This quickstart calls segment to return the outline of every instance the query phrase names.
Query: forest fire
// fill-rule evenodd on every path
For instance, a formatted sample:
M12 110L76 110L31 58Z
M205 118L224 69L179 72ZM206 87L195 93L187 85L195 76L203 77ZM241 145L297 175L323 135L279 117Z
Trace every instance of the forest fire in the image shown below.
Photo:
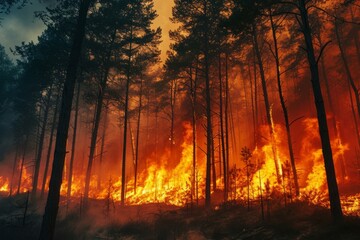
M175 0L168 4L160 0L41 1L33 6L33 1L10 0L0 4L0 27L14 24L3 16L20 18L14 11L30 11L42 25L40 34L28 42L18 38L20 45L0 47L0 228L5 229L0 238L21 239L30 232L30 239L190 239L321 239L331 235L341 240L347 234L345 229L351 229L350 238L360 234L360 96L359 92L360 34L360 1L321 1ZM21 225L21 231L14 233L12 227ZM7 48L11 48L12 56L8 56Z
M288 202L300 200L304 200L312 204L329 207L325 170L322 161L322 153L320 148L314 148L314 142L318 141L316 119L306 119L301 121L305 127L305 137L302 141L302 161L299 166L302 171L300 196L296 198L293 181L287 157L286 149L281 141L284 137L284 129L279 125L275 125L277 153L278 160L282 165L282 174L280 183L276 175L272 143L270 142L261 147L254 150L251 154L251 164L249 184L251 201L259 201L260 197L266 199L270 198L274 194ZM191 123L185 123L184 141L181 145L182 152L180 162L172 169L166 168L171 154L167 150L157 162L149 160L150 165L140 173L135 192L133 179L126 182L126 204L133 205L138 205L150 203L164 203L177 206L184 206L191 203L192 198L203 200L205 195L201 189L205 184L204 159L198 159L196 179L196 196L192 196L192 160L193 156L192 133ZM121 177L111 177L99 185L98 175L94 174L91 179L89 198L100 200L110 199L115 202L120 202ZM245 174L232 175L230 182L234 185L230 185L230 199L240 201L246 201L248 188ZM360 212L360 201L359 194L341 197L344 214L359 216ZM71 197L78 199L83 197L85 175L74 175L71 190ZM31 176L24 167L20 188L20 194L31 190ZM334 155L336 163L348 149L347 143L340 148L335 147L339 140L335 139L333 145L335 150ZM9 179L5 177L0 177L0 191L7 195L10 191ZM238 165L234 165L232 171L245 172L244 162L238 159ZM68 183L65 178L60 190L63 197L67 196ZM217 178L217 186L223 190L223 178ZM269 131L265 125L262 129L263 134Z

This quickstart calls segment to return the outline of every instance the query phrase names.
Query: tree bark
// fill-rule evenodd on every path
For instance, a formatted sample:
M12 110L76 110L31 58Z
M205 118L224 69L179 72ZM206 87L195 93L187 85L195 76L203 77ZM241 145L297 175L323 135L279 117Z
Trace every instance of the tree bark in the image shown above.
M298 6L300 11L301 21L301 28L306 46L308 62L310 66L312 87L313 93L315 100L318 122L320 138L321 138L322 148L328 185L331 213L335 221L338 222L342 220L342 212L341 205L335 171L332 152L330 141L326 116L326 112L323 99L319 77L318 63L315 56L312 35L305 0L298 0Z
M39 238L41 240L51 240L53 239L59 205L60 191L62 180L62 176L66 152L66 145L70 120L72 102L73 98L76 79L78 66L80 58L83 40L84 39L87 13L90 6L91 0L81 0L80 5L78 19L72 47L70 55L70 59L67 71L66 78L63 90L61 107L57 131L57 136L55 146L54 158L47 202L46 205Z

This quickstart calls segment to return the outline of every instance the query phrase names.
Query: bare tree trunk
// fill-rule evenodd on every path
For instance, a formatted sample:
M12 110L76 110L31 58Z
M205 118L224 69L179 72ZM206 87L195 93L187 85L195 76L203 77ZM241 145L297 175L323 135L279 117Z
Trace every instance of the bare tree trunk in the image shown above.
M252 117L253 127L253 133L254 141L253 146L255 149L256 145L256 128L257 130L256 121L255 104L254 98L254 94L253 83L251 69L251 64L249 61L248 68L250 84L251 98Z
M212 166L212 181L213 191L216 191L217 187L217 183L216 168L215 149L214 136L213 129L211 129L212 140L211 145Z
M173 80L171 80L171 92L170 96L171 108L171 114L170 118L171 122L170 135L170 158L173 159L174 157L173 152L173 148L175 143L174 134L175 128L174 130L175 116L176 99L177 89L177 80L175 79Z
M134 184L134 192L136 195L137 183L138 168L139 156L139 146L140 138L139 140L140 134L140 128L141 118L142 106L143 88L143 79L141 79L140 88L139 98L138 115L137 121L136 140L136 148L135 152L136 154L135 161L135 165Z
M224 107L223 100L223 86L222 75L222 71L221 64L222 66L221 58L221 54L219 54L219 85L220 99L219 103L220 107L220 112L219 116L220 120L220 129L221 145L221 149L223 164L223 173L224 193L224 201L226 202L228 199L228 181L227 183L228 178L227 173L228 173L226 157L226 152L225 135L224 124L224 120L223 115L224 117L223 105Z
M68 175L67 202L68 207L70 203L72 184L73 170L73 166L75 157L76 147L76 142L78 123L79 107L80 97L81 87L81 83L78 79L76 97L75 108L75 112L74 123L72 140L71 155L69 167Z
M127 131L128 117L129 97L129 91L131 79L130 73L131 75L131 68L132 52L133 30L131 26L130 33L130 41L129 52L127 69L127 73L126 88L124 116L124 130L123 141L122 162L122 174L121 195L121 205L124 206L125 204L125 197L126 171L126 158L127 138Z
M15 155L14 159L13 168L11 180L10 185L10 191L9 196L12 196L14 182L16 169L18 161L18 159L19 147L17 143L16 146Z
M195 197L196 199L196 167L197 163L196 159L197 153L196 155L197 147L197 138L196 133L197 129L196 124L196 114L197 94L197 85L198 71L198 67L196 63L195 70L195 76L193 81L192 74L192 67L190 70L191 75L190 78L191 87L192 107L192 131L193 129L192 138L193 148L192 155L193 159L192 160L192 192L191 197L192 203Z
M259 135L258 132L259 123L258 120L259 113L258 106L258 83L257 78L258 80L257 73L256 60L255 47L254 49L253 63L254 79L254 97L255 115L255 123L256 127L255 132L255 137L256 141L255 142L255 146L257 146L258 142Z
M107 128L108 120L108 116L109 100L107 100L105 107L105 112L103 122L103 129L101 141L100 153L99 162L98 177L97 188L100 189L101 187L102 171L103 159L105 147L106 132Z
M229 151L230 146L229 141L229 94L230 94L229 90L229 86L228 67L228 55L226 52L225 57L225 113L224 111L225 117L225 142L226 146L225 150L226 154L226 168L227 173L226 175L227 179L226 181L228 185L229 183L229 171L230 167L229 164L230 160Z
M21 188L22 178L25 161L25 158L27 149L29 134L28 132L25 137L25 139L23 145L23 150L21 163L20 168L19 180L18 185L17 194L20 194Z
M340 199L338 190L332 152L329 135L325 108L321 88L319 77L318 64L315 56L310 25L308 17L308 13L306 5L305 0L298 0L299 7L301 19L301 28L306 46L308 62L309 62L311 74L311 80L313 92L317 113L318 122L321 141L327 179L329 194L331 213L335 221L342 221L342 212Z
M207 16L207 10L208 6L206 1L204 1L204 7L203 5L204 10L205 22L205 31L204 42L205 46L204 53L205 81L206 89L205 88L206 96L206 117L207 121L206 128L207 139L206 143L207 147L206 156L206 171L205 192L205 204L206 208L210 208L211 204L211 146L212 138L211 134L212 130L211 109L211 98L209 65L210 67L209 58L209 38L207 29L209 28L209 24Z
M103 79L102 79L99 87L98 94L96 109L95 116L94 116L92 132L91 139L90 150L87 169L85 182L84 199L84 207L87 208L89 195L91 177L92 167L94 159L95 152L97 141L98 132L100 123L104 96L107 85L107 81L110 68L109 65L109 61L107 64L107 67ZM109 56L108 61L111 60Z
M37 153L37 156L35 162L35 166L33 179L32 186L31 198L34 202L36 199L37 191L40 168L42 155L44 142L48 118L48 114L50 109L53 86L50 86L50 88L47 94L47 98L46 100L45 107L42 124L39 142Z
M41 200L44 196L45 188L47 180L48 170L52 150L53 140L56 124L57 116L59 108L59 105L60 93L58 93L56 101L56 105L55 107L53 119L51 127L50 137L48 149L45 166L42 184L41 191Z
M62 101L58 125L53 165L49 189L49 192L39 238L41 240L53 240L55 227L59 204L60 193L60 189L62 181L62 176L66 151L66 145L70 120L72 100L73 100L74 91L78 66L81 53L82 45L85 32L87 13L90 6L91 0L82 0L80 3L79 14L72 47L70 55L70 59L67 71L62 97Z
M271 8L269 9L270 13L270 20L274 45L274 55L276 66L277 79L278 91L285 122L285 124L287 135L287 140L290 160L294 182L296 196L299 196L299 188L298 179L295 161L294 153L292 143L290 124L289 119L288 112L283 94L282 87L281 79L280 66L280 62L278 45L276 28L277 28L274 24L272 13L272 9ZM285 202L286 200L286 195L285 197Z

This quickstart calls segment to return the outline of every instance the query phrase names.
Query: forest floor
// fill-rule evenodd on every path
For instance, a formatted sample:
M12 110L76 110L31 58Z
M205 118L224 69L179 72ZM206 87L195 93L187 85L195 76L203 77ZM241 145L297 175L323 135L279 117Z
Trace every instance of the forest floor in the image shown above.
M79 198L71 203L72 207L67 209L64 200L61 206L55 233L58 240L84 239L137 239L141 240L154 239L187 239L191 240L214 239L321 239L359 239L360 233L360 217L345 217L343 223L337 225L332 222L329 210L318 206L310 205L304 202L295 202L281 207L273 205L272 209L268 211L265 203L264 220L262 220L261 207L253 203L249 210L244 204L234 203L223 204L211 210L187 206L182 208L161 204L146 204L139 206L129 206L123 207L105 200L99 201L92 201L86 215L79 205ZM37 207L30 205L24 222L26 195L22 195L11 198L0 196L0 240L8 240L37 239L42 219L43 203L38 202Z

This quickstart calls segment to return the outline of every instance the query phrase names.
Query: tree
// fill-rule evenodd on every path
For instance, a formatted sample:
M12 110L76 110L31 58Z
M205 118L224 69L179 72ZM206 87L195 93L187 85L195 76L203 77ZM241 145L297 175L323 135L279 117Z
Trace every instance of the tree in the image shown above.
M221 12L225 9L224 1L220 0L213 1L203 0L176 0L173 10L173 22L181 24L177 31L180 34L187 36L192 40L192 48L198 48L199 54L199 65L201 67L205 84L205 99L206 139L206 172L205 195L205 203L206 207L210 207L211 201L211 172L212 150L212 111L211 80L211 72L212 60L216 55L214 51L216 49L215 45L217 38L217 33L219 29Z
M152 63L156 63L159 53L157 46L159 42L161 31L160 29L152 30L150 26L157 15L153 7L153 0L137 0L132 2L129 6L128 15L126 15L127 22L122 29L126 43L124 46L124 59L125 93L123 129L122 169L121 180L122 183L121 188L121 204L125 205L126 165L127 136L129 116L129 106L130 86L131 86L135 76L140 74L147 67L144 67L144 61L148 67Z
M87 14L89 8L92 1L90 0L84 0L80 2L80 4L77 25L73 40L73 44L70 55L62 96L61 106L57 131L54 158L47 202L46 205L40 233L40 239L53 239L57 214L59 205L60 193L64 163L66 152L66 144L70 120L71 108L77 74L77 70L81 53L83 39L84 39Z

